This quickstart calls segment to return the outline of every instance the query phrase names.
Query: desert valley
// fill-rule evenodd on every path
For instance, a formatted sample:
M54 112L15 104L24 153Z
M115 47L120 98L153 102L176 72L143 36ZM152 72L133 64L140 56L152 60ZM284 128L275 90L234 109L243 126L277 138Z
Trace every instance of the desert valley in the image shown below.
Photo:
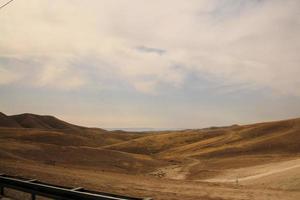
M0 0L0 200L226 200L300 200L300 47L300 0L92 0L88 1L76 0Z
M254 199L259 200L265 199L280 200L300 200L300 119L294 119L245 125L234 125L226 127L213 127L202 129L192 129L176 131L131 132L117 131L109 131L98 128L87 128L68 123L51 116L45 116L30 114L25 114L10 116L0 113L0 172L7 174L43 180L49 183L75 187L80 186L90 189L118 194L140 197L150 197L156 200L171 199L202 200L221 200L225 199L246 200ZM15 194L11 191L11 196L17 199L27 199L21 194Z

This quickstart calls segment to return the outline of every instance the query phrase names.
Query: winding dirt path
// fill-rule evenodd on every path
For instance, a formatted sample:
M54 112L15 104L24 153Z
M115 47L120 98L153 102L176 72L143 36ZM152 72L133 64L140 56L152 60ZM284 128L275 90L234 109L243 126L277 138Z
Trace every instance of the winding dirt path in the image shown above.
M171 165L166 167L160 168L149 174L156 176L161 177L178 180L185 180L186 178L189 174L192 167L200 163L201 161L196 159L190 158L187 161L182 164Z
M231 170L222 175L219 176L212 179L207 179L204 181L209 182L218 182L222 183L229 182L236 182L236 181L240 182L249 180L258 179L268 176L273 175L291 170L293 169L300 168L300 159L296 159L294 160L286 161L282 162L263 165L261 165L253 167L242 168L234 170Z

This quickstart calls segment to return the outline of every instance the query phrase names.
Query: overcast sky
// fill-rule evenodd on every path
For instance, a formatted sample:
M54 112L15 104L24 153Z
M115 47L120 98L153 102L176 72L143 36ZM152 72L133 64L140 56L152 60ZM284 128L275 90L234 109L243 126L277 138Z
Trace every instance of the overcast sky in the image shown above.
M71 122L83 125L102 127L199 128L209 126L240 124L289 118L300 117L300 0L88 0L16 0L0 11L0 111L9 114L25 113L50 114ZM0 0L1 5L7 1Z

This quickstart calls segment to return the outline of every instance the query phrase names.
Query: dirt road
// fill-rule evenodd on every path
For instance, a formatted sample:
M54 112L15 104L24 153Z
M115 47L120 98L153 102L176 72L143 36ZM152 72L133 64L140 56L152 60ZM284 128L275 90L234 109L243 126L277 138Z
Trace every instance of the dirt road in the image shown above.
M239 183L250 180L264 178L268 176L276 175L278 173L287 172L287 171L295 169L300 168L300 159L296 159L294 160L286 161L275 163L262 165L251 167L241 168L239 169L229 170L223 174L214 178L210 179L206 179L205 181L210 182L217 182L221 183L230 182L234 183L238 180Z

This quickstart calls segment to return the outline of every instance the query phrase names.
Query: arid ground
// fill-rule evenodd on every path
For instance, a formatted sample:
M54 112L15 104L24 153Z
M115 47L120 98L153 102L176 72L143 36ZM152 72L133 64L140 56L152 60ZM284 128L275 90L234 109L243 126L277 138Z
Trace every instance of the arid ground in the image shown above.
M259 200L300 200L300 119L245 125L234 125L226 127L215 127L193 130L151 132L135 133L120 131L107 131L102 129L81 127L64 122L54 117L29 114L10 116L0 113L0 173L38 179L44 182L69 186L78 186L100 191L142 197L151 197L157 200L171 199L202 200L221 200L225 199L246 200L254 199ZM16 199L25 198L12 193Z

